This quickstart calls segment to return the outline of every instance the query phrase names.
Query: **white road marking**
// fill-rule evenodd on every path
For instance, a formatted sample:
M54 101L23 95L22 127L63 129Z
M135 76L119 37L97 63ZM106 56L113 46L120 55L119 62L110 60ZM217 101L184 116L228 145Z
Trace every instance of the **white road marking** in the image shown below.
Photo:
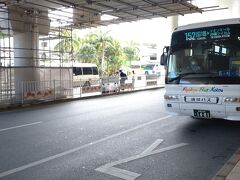
M13 169L0 173L0 178L3 177L19 172L36 166L47 162L64 156L71 154L78 151L100 143L120 136L134 131L145 127L146 126L153 124L158 122L169 118L173 116L169 115L143 124L142 124L135 127L122 132L118 133L112 135L98 140L72 149L55 155L37 161L21 166L17 168Z
M149 147L143 152L141 153L142 155L147 154L153 151L157 146L163 142L163 139L159 139L157 140Z
M1 129L0 128L0 132L1 132L14 129L20 128L28 126L30 126L42 123L42 121L40 121L38 122L26 124L21 125L7 128Z
M187 143L182 143L171 146L153 151L157 146L163 142L163 140L161 139L159 139L156 141L148 148L142 153L138 155L132 156L128 158L110 163L107 164L100 167L94 170L117 177L127 180L134 180L140 176L142 175L140 174L118 168L112 166L114 166L132 161L146 157L152 155L164 152L178 148L188 145Z
M133 180L139 177L140 176L142 175L137 173L136 173L122 169L114 167L112 167L110 168L102 171L101 169L96 169L96 170L101 172L104 173L117 177L121 178L122 179L129 180Z

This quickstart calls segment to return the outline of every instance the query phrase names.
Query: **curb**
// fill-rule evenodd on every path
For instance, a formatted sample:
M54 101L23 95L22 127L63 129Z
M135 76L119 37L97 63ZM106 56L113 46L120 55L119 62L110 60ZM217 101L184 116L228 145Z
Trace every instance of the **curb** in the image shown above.
M140 89L128 91L123 91L116 93L106 93L98 95L87 96L75 98L60 99L52 101L33 102L32 103L20 104L16 104L2 108L0 106L0 113L8 112L11 111L15 110L26 109L35 107L39 107L45 105L50 105L62 103L74 101L90 99L98 98L102 97L111 96L117 96L123 94L128 94L143 91L151 90L162 89L166 87L153 87L155 88L144 89Z
M214 177L212 180L240 180L240 147L233 155L225 164L218 172Z

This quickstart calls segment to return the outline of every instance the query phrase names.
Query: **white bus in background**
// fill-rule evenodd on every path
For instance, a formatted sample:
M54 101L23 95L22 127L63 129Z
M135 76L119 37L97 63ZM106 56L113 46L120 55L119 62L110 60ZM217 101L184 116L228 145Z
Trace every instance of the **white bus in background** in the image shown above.
M99 73L97 65L92 63L74 63L73 66L73 82L74 86L80 86L78 85L85 86L94 86L99 85Z
M161 60L161 64L166 66L166 75L165 84L166 92L164 97L165 101L165 107L168 112L179 115L185 115L197 118L217 118L240 121L240 19L229 19L189 25L176 28L172 35L171 43L170 47L165 47Z

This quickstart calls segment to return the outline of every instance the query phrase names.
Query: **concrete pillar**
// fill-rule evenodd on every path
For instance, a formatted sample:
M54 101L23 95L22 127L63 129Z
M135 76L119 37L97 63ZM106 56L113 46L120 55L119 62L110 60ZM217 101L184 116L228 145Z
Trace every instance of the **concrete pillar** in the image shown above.
M24 28L25 30L24 32L16 31L13 32L14 42L14 55L15 57L14 62L14 66L19 67L24 66L35 67L39 66L38 52L39 46L39 35L38 26L36 22L37 20L36 18L35 22L31 23L26 23Z
M18 81L30 81L39 80L39 77L36 72L35 67L38 67L39 63L38 54L38 37L39 37L38 33L34 32L24 32L26 33L19 32L15 32L13 33L14 41L14 66L16 67L15 74L15 80Z
M164 38L161 39L161 43L164 43L159 46L162 48L165 46L170 45L171 36L173 31L174 31L174 29L178 27L178 16L171 16L173 17L169 17L167 18L166 29L164 26L163 29L161 31L163 35Z
M35 68L39 66L38 50L39 38L39 34L37 30L37 25L35 24L29 24L26 26L31 26L33 27L31 31L21 32L16 32L18 31L13 32L14 42L14 67L15 86L16 100L18 101L22 100L23 88L23 82L26 81L40 81L40 76L39 69ZM33 90L37 89L39 87L33 86L32 85Z
M39 57L38 59L39 53L39 34L48 34L50 27L50 21L47 19L38 19L39 12L32 11L28 14L22 10L17 7L11 6L9 10L9 16L11 20L11 28L13 32L14 44L14 66L16 67L14 72L15 82L15 91L17 99L21 98L22 92L22 87L21 85L23 81L40 81L40 76L39 69L36 68L39 67Z
M178 25L178 16L173 16L169 18L170 20L170 30L173 32L176 27L177 29Z
M240 18L240 1L238 0L233 0L232 4L230 5L232 5L231 8L231 12L233 17Z

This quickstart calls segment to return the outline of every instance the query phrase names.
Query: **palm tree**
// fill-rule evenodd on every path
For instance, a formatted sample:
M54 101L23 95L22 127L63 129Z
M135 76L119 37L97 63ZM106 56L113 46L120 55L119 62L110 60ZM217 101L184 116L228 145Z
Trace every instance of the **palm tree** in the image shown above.
M94 44L95 44L98 51L101 55L101 75L103 75L105 71L105 51L107 47L112 45L112 40L113 40L111 36L108 35L108 32L104 32L100 31L99 33L95 34L93 34L94 38Z
M85 63L95 63L97 59L97 51L93 44L92 44L88 42L84 42L80 47L77 53L77 57L78 61Z
M106 49L106 56L108 60L107 61L107 70L108 74L114 74L119 70L122 65L123 61L122 62L123 56L122 58L123 52L123 51L119 41L115 40L112 41L112 46L108 46Z

